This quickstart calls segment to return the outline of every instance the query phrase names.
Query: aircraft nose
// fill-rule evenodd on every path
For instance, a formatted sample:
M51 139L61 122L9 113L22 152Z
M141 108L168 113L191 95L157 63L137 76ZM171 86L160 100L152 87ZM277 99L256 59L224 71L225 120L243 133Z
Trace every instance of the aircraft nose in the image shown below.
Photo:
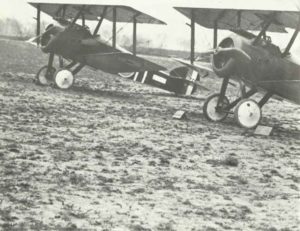
M63 28L60 27L52 24L48 24L50 25L46 26L45 32L42 34L41 39L41 43L42 47L47 47L51 41L53 37L54 37L59 33L63 31Z
M54 25L52 24L48 24L45 28L45 32L42 34L41 39L41 44L43 47L47 46L51 38L52 31L51 33L51 31L54 27Z
M234 48L234 43L232 39L230 38L225 38L216 49L213 55L212 64L213 64L213 68L216 74L221 77L226 77L233 74L234 68L234 61L233 57L229 54L230 49Z

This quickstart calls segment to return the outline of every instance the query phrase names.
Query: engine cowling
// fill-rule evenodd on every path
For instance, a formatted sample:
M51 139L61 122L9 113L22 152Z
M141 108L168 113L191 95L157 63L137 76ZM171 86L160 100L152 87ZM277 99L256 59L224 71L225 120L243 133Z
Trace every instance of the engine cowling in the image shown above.
M44 33L42 34L41 39L41 43L42 49L44 52L48 52L48 49L47 49L53 37L57 36L58 34L64 30L62 27L55 25L51 24L47 26Z
M226 38L221 42L213 55L212 59L212 63L213 69L216 74L221 77L225 77L229 76L233 74L235 69L235 60L231 57L226 54L223 49L230 48L234 47L234 43L232 39L230 38Z
M214 54L213 57L212 61L213 69L218 76L223 77L228 77L230 76L239 74L239 72L241 68L246 66L246 65L250 64L251 60L251 57L244 51L238 46L232 38L228 37L223 40L219 45Z

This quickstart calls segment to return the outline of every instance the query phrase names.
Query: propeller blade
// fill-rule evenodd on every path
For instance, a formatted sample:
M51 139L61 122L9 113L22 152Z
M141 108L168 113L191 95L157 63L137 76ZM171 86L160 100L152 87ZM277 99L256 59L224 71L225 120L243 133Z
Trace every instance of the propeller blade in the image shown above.
M202 70L207 71L212 73L214 72L212 68L211 63L201 62L196 62L193 64L190 63L190 61L182 59L177 58L173 58L173 60L174 60L191 68L196 71L200 73L204 71Z
M38 39L39 39L45 34L51 32L51 31L53 27L50 28L43 33L40 34L40 35L33 37L26 41L26 43L28 43L35 46L40 47L40 45L37 45L37 43Z
M243 63L249 63L251 62L251 58L247 53L240 49L236 48L217 48L215 52L215 55L223 54L228 57L230 57Z
M26 41L25 42L35 46L39 47L41 46L37 44L38 39L40 39L42 35L40 35L29 39Z
M215 49L211 49L211 50L200 52L196 52L202 56L207 56L211 55L215 53Z

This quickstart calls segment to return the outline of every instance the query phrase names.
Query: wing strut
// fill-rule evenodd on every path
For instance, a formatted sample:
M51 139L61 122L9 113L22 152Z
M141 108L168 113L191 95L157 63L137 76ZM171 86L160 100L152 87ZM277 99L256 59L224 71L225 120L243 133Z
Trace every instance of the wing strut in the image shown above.
M195 14L193 8L191 11L191 26L190 24L191 30L191 46L190 61L192 65L194 63L195 55Z
M273 14L270 14L268 18L263 22L263 26L262 29L253 42L253 45L256 45L260 39L264 36L265 38L266 34L266 33L268 29L274 20L274 17L276 13L271 13Z
M291 39L282 55L282 57L286 57L289 53L289 52L297 37L300 30L300 13L299 15L299 19L297 27Z
M67 10L67 6L66 3L63 7L62 13L62 17L65 18L66 10Z
M75 25L76 21L78 20L80 16L82 16L84 8L84 6L82 6L79 11L78 11L76 15L72 21L70 25L71 28L73 25Z
M62 4L64 5L60 6L55 14L56 17L60 17L65 18L65 16L67 5L66 4Z
M136 20L137 15L136 14L133 18L133 49L132 47L133 51L133 55L136 56L137 39L137 18Z
M253 42L253 45L256 45L261 38L262 37L266 35L266 32L270 25L271 25L271 21L267 21L269 22L266 22L261 31L258 35Z
M37 23L36 34L38 38L40 35L40 31L41 27L40 29L41 19L41 13L40 4L38 4L37 7ZM37 46L39 46L40 42L40 41L39 37L36 42L37 42Z
M214 23L214 29L213 44L213 48L216 49L218 44L218 23L217 19Z
M241 22L242 16L241 18L242 14L242 11L241 10L237 11L237 26L239 30L241 27Z
M117 30L116 26L117 14L117 10L115 6L113 9L113 23L112 36L113 34L112 38L113 36L112 40L113 39L112 43L114 50L116 47L116 28Z
M83 11L81 16L82 18L82 26L85 26L85 15Z
M218 24L219 20L221 20L224 16L226 12L224 9L223 11L221 11L217 17L214 22L214 32L213 45L214 49L217 48L218 44Z
M106 14L107 10L107 6L105 6L103 10L103 12L99 21L93 33L94 36L96 36L101 26Z

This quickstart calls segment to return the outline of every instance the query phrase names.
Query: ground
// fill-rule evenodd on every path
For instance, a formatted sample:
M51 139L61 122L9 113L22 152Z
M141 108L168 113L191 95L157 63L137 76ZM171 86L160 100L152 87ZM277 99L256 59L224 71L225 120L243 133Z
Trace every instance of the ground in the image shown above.
M219 79L204 79L202 83L212 91L202 91L193 99L175 97L170 93L121 79L115 76L89 70L81 72L73 89L63 91L50 87L37 86L33 80L38 69L47 62L47 57L36 48L21 42L2 40L0 46L0 230L131 230L136 231L157 230L299 230L300 202L299 188L300 108L290 103L272 100L265 106L263 124L275 127L273 135L268 137L256 136L250 131L238 127L231 116L223 123L212 123L207 121L202 114L203 99L219 87ZM187 111L187 120L172 120L173 113L180 109Z

